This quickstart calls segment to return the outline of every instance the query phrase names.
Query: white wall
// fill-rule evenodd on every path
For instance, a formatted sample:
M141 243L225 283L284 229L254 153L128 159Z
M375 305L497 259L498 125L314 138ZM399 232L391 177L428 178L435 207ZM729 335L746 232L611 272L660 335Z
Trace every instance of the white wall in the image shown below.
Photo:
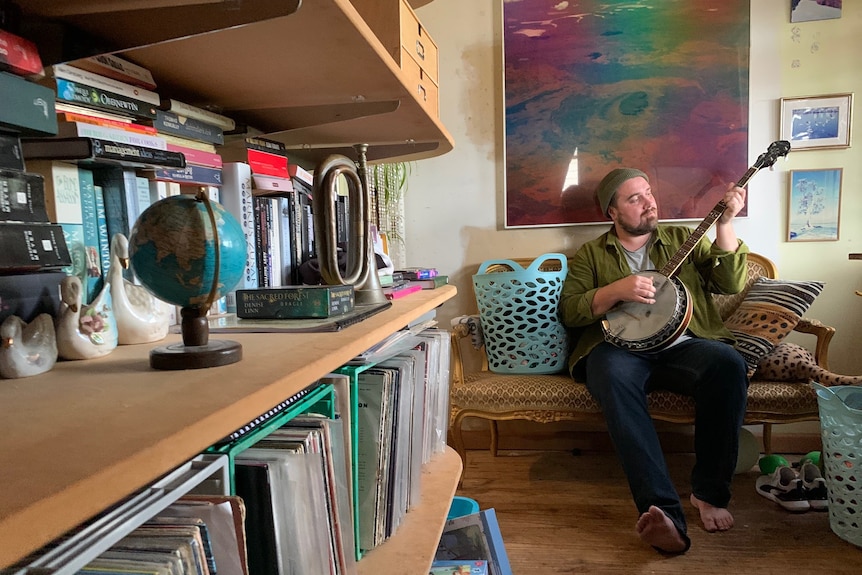
M460 295L441 309L439 315L443 322L472 308L471 275L483 260L534 256L544 252L573 253L579 245L605 231L606 225L596 225L506 230L502 226L504 179L503 145L502 0L436 0L416 10L421 20L438 45L440 58L440 117L456 142L454 150L440 157L417 162L409 182L406 205L407 265L433 266L449 274ZM862 288L862 261L848 261L848 252L862 252L862 194L858 194L860 145L844 150L791 152L788 160L758 174L749 185L749 217L738 221L737 232L754 250L776 260L784 279L823 279L828 285L808 314L838 329L830 352L830 367L840 373L862 374L862 355L854 348L861 331L862 301L853 291ZM862 44L862 2L845 2L841 20L790 24L789 0L751 0L751 41L749 150L751 163L779 134L779 98L860 91L862 95L862 80L853 61ZM837 242L785 242L788 170L844 167L840 238Z

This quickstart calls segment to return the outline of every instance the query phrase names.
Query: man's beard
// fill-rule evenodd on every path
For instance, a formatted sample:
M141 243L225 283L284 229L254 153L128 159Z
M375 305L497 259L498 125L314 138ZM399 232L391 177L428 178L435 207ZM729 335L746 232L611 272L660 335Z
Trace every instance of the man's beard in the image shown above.
M640 236L649 234L656 230L658 223L657 217L643 220L636 226L632 226L623 221L616 222L627 234L634 236Z

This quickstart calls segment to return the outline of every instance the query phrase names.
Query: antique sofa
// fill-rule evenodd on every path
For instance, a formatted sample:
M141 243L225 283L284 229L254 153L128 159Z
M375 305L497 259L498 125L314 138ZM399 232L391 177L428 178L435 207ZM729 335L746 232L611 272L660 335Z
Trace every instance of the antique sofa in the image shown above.
M604 421L599 408L583 384L573 381L566 372L550 374L515 374L489 372L481 334L479 315L470 315L455 319L452 329L452 382L450 390L450 442L466 463L462 426L466 417L488 420L490 427L490 452L496 456L498 445L498 421L521 419L542 423L561 421ZM818 420L818 406L815 394L808 382L816 380L826 385L860 383L862 377L840 376L828 372L828 346L836 330L815 320L801 317L794 330L813 336L813 353L798 345L781 340L760 362L750 379L745 425L763 425L764 453L771 453L772 424ZM655 420L683 424L693 424L694 408L690 398L668 391L654 391L649 396L651 414ZM759 278L777 279L776 265L762 255L751 253L748 258L748 278L746 287L740 294L713 296L726 323ZM525 267L533 260L521 259L515 262ZM471 362L467 361L467 354L480 354ZM469 371L464 366L472 364L481 369ZM495 268L489 267L484 272L493 272Z

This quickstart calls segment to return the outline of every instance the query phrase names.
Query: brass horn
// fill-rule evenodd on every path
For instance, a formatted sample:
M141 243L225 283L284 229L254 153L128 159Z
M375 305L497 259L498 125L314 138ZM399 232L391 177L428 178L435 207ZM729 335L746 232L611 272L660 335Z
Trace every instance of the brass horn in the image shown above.
M379 280L370 228L371 219L370 212L371 203L365 168L367 144L354 146L359 153L359 166L344 155L331 155L324 159L315 169L312 196L312 212L316 248L322 280L329 285L353 285L355 290L355 300L357 304L373 304L387 302ZM336 216L337 187L338 177L343 175L347 183L349 212L348 225L347 265L343 277L338 267Z

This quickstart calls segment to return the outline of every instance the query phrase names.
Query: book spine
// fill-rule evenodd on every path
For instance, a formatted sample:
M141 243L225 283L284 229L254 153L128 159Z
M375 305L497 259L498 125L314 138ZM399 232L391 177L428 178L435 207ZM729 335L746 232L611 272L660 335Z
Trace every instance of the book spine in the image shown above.
M4 304L0 308L0 321L11 315L16 315L26 322L32 322L39 314L46 313L54 317L58 316L60 309L60 285L66 274L59 271L50 272L13 274L0 275L0 300Z
M36 222L49 222L45 199L44 177L39 174L0 169L0 220L5 221Z
M32 172L41 174L44 179L45 203L49 221L61 224L82 224L81 193L77 166L69 163L53 161L34 161L28 163L28 169Z
M243 140L244 146L247 149L273 154L286 158L287 154L286 147L283 143L259 137L248 137Z
M105 212L108 241L108 249L110 253L110 241L118 232L129 238L129 214L127 206L127 200L126 187L124 179L123 170L118 168L94 170L94 180L96 185L101 187Z
M101 268L102 284L108 276L110 265L110 243L109 239L104 198L104 192L102 186L94 185L94 197L96 210L97 226L97 230L99 245L99 260Z
M23 152L21 148L20 138L15 134L0 132L0 169L24 171L25 169L23 156Z
M278 215L280 219L279 232L279 236L281 259L281 281L282 285L290 285L295 283L295 267L293 249L293 239L291 228L291 219L290 214L291 210L289 197L278 197Z
M279 206L279 198L275 197L270 197L267 208L270 255L270 279L272 287L279 287L283 285L282 281L283 273L282 268L283 266L282 261L280 235L280 228L281 220Z
M312 174L297 164L291 163L289 166L289 174L291 178L300 180L304 183L309 187L313 187L313 178Z
M219 149L219 153L225 161L241 161L249 164L254 175L263 175L287 179L289 178L288 169L288 159L284 156L269 152L250 148L237 148L225 146Z
M290 231L292 235L293 247L292 255L294 275L294 284L303 284L300 268L303 261L303 245L302 241L303 235L302 214L302 206L300 202L298 193L292 192L288 197L290 204L291 219L290 224Z
M85 303L89 303L101 292L102 282L102 275L101 248L99 238L99 229L95 193L95 187L92 171L78 167L78 178L80 185L81 203L83 230L83 238L86 261L86 269L84 286L86 292Z
M255 190L260 190L256 195L271 195L291 192L294 189L290 180L283 178L272 176L259 175L253 173L252 179ZM251 172L254 172L253 167Z
M111 54L102 54L77 61L76 66L86 70L122 81L137 85L150 90L156 88L156 84L150 71L124 59Z
M246 253L245 268L242 279L237 288L251 289L259 287L257 269L257 265L255 221L252 197L251 173L247 164L239 163L226 163L223 167L223 185L220 191L220 202L225 208L239 223L244 235L246 244ZM228 312L235 312L235 291L228 295Z
M51 136L57 133L57 121L55 107L56 96L53 90L12 74L0 72L0 126L28 135Z
M0 28L0 70L5 70L21 76L37 76L43 73L43 67L37 46L32 42Z
M106 110L116 113L138 118L156 118L156 108L150 103L113 92L97 88L78 82L57 78L54 81L56 88L58 100L71 103L85 107Z
M325 318L346 313L353 310L355 304L354 287L348 286L301 286L251 290L237 290L237 316L241 318L253 319L280 319Z
M182 153L185 157L187 165L190 164L207 167L218 168L222 168L223 164L223 159L218 153L205 151L189 147L167 142L167 150Z
M224 130L233 130L237 127L234 120L226 116L203 109L174 99L162 99L161 109L173 112L179 115L209 123L220 127Z
M63 229L59 224L41 223L16 223L0 222L0 244L3 248L0 252L0 271L7 272L21 272L47 270L58 270L70 266L72 262L63 234Z
M190 184L210 186L222 186L222 169L195 165L190 164L181 169L156 169L153 174L153 179L179 183L182 184Z
M255 218L255 228L257 263L257 268L260 287L270 287L270 283L268 269L268 233L266 227L266 207L268 203L264 197L253 197L253 202Z
M156 116L150 124L159 132L212 144L224 144L224 139L223 127L195 118L188 118L169 111L156 110Z
M120 143L162 150L167 150L167 141L155 135L144 134L128 130L121 127L112 127L86 122L58 122L58 136L69 137L88 137Z
M75 122L91 124L144 134L152 135L156 135L157 131L154 127L140 124L115 118L104 117L72 112L57 111L58 122Z
M63 272L70 276L76 276L81 282L82 288L86 291L86 252L84 240L83 224L76 224L64 223L60 224L63 234L63 238L70 256L71 263L69 266L62 268ZM82 296L83 301L86 297L86 292Z
M161 102L158 93L104 76L90 72L86 70L65 64L56 64L45 69L48 75L58 79L62 79L80 83L94 88L111 92L158 106Z
M79 137L69 138L28 138L22 140L22 149L26 161L42 159L65 160L80 160L139 167L152 167L181 168L185 167L185 158L181 153L93 138Z

